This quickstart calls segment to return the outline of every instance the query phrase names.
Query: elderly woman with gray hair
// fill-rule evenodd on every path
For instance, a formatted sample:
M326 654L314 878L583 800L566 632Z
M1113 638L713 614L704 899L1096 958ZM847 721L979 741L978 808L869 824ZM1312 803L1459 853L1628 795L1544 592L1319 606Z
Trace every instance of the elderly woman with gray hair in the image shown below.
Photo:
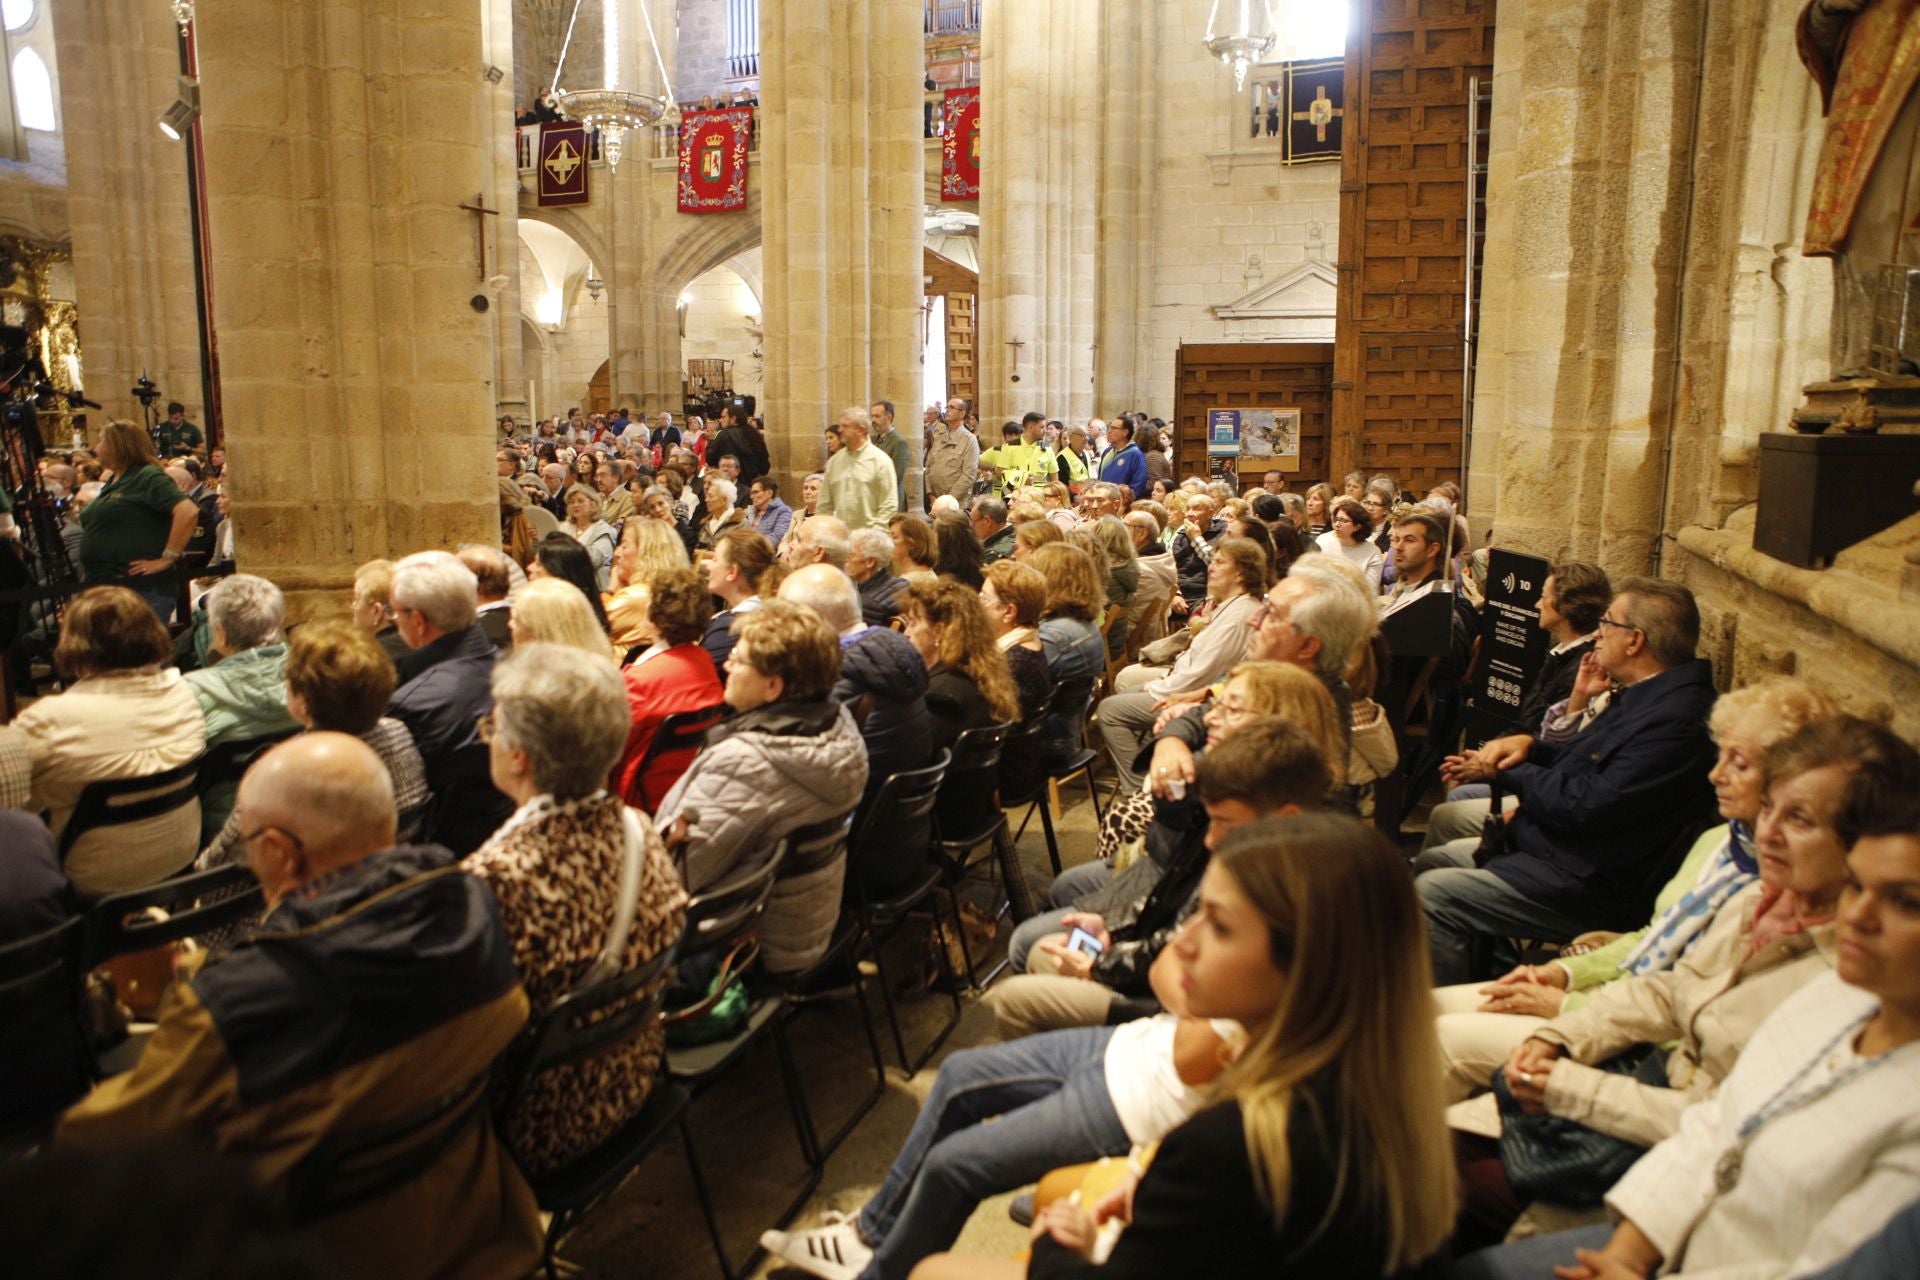
M274 583L257 576L237 573L220 581L205 597L214 664L185 676L203 716L208 748L280 737L301 727L288 709L285 684L287 649L282 633L285 610L284 595ZM220 830L232 805L239 778L237 766L227 778L219 769L203 770L201 803L202 839L210 839Z
M494 785L517 806L511 817L464 862L465 868L493 889L535 1021L571 989L605 949L617 915L630 838L640 861L637 900L618 971L631 972L672 944L683 930L686 896L659 836L647 822L627 823L624 803L602 787L626 744L630 724L621 675L611 660L552 644L523 644L493 669L493 709L481 722ZM523 1168L537 1176L562 1167L606 1142L643 1107L661 1063L664 1038L657 1021L646 1033L616 1052L553 1068L536 1079L505 1123L505 1139Z
M710 474L705 481L705 502L704 515L698 521L695 548L711 550L720 536L732 528L747 526L746 513L734 505L738 490L734 483L718 475Z

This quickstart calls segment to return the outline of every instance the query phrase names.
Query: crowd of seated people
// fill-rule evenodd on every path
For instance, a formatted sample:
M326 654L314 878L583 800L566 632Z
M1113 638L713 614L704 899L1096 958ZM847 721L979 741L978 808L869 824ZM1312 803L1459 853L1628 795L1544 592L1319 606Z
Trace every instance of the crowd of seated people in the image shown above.
M1011 973L986 993L1001 1042L950 1053L876 1192L857 1211L761 1238L779 1260L821 1277L1251 1274L1274 1269L1361 1276L1871 1275L1877 1259L1910 1264L1920 1174L1920 753L1806 681L1775 677L1718 694L1685 587L1557 563L1540 602L1548 657L1508 736L1460 742L1476 604L1456 489L1415 501L1388 478L1238 496L1229 484L1060 463L1009 489L855 528L742 472L765 462L745 421L716 432L590 416L502 446L502 481L524 496L500 543L363 564L337 605L352 621L289 624L279 587L242 572L207 591L192 673L145 594L96 585L66 608L53 652L63 685L0 732L0 775L18 759L0 888L0 945L42 932L107 893L153 885L194 865L247 867L265 892L258 916L180 963L137 1064L90 1087L59 1019L0 1033L0 1122L65 1159L140 1140L188 1137L237 1157L297 1210L322 1187L333 1139L382 1132L429 1107L474 1108L415 1180L361 1204L313 1210L301 1234L355 1275L525 1275L541 1255L531 1184L596 1151L644 1108L671 1052L658 1022L605 1055L549 1069L503 1104L486 1081L563 996L658 958L681 937L689 899L762 869L800 828L844 816L878 837L775 878L759 927L758 971L785 981L817 964L851 908L923 881L939 831L998 805L1092 745L1119 785L1093 836L1008 936ZM137 780L226 752L244 770L161 816L60 841L89 783ZM873 810L888 778L939 763L969 729L1014 728L999 773L947 788L917 826ZM1040 1184L1015 1204L1034 1236L1024 1263L949 1254L983 1199ZM1444 653L1399 654L1395 617L1444 595ZM1423 836L1395 843L1409 795L1439 797ZM1104 433L1033 422L1055 459ZM713 721L674 751L653 749L669 715ZM536 504L555 527L513 538Z

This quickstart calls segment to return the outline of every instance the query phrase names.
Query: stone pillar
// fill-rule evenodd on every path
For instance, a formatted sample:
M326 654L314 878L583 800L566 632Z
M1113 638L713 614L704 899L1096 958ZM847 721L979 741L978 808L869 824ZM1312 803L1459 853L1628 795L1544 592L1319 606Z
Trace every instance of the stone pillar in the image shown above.
M237 559L287 588L299 615L342 609L354 567L367 559L499 537L492 465L492 318L471 309L476 273L474 217L458 208L494 181L480 4L396 0L199 0L208 209L214 250L215 322L231 442Z
M775 472L797 494L799 477L818 465L820 430L844 408L887 397L898 405L918 402L920 381L919 335L923 237L921 105L924 58L921 8L894 0L761 0L763 154L762 159L766 352L763 402Z
M1495 523L1503 543L1600 563L1615 573L1646 573L1657 561L1679 340L1679 302L1690 204L1697 189L1692 168L1703 23L1697 6L1660 0L1503 0L1495 56L1487 234L1469 504L1477 528Z
M1153 329L1155 205L1165 197L1156 160L1161 110L1161 6L1148 0L1104 0L1101 27L1100 79L1105 90L1096 209L1098 231L1096 284L1097 346L1094 358L1094 402L1108 413L1133 407L1171 415L1172 404L1154 401Z
M184 146L168 142L156 129L157 113L176 96L179 67L177 29L166 7L137 0L62 0L56 24L68 183L67 200L86 389L107 411L90 415L95 435L107 416L139 420L141 412L129 389L145 370L166 394L188 405L194 420L206 424Z
M1086 418L1092 411L1095 319L1096 211L1102 126L1100 107L1105 86L1099 0L1033 0L1022 5L988 4L982 18L982 168L978 355L980 414L983 438L997 439L998 424L1034 408L1063 419Z
M523 423L529 418L528 385L521 320L518 219L519 178L514 119L515 102L513 0L483 0L485 63L502 71L500 82L492 85L487 108L492 172L487 203L500 214L487 220L487 276L504 280L497 289L485 280L478 291L490 296L494 351L494 417L510 414Z

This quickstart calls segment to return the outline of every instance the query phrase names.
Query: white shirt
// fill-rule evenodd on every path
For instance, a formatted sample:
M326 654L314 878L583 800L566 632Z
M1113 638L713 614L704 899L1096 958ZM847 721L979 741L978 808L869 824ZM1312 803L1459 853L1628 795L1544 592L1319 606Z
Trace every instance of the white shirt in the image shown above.
M1330 531L1316 537L1316 544L1319 550L1328 554L1341 556L1362 570L1377 593L1380 588L1384 570L1384 556L1371 541L1363 540L1351 546L1343 544L1337 533Z
M1174 1056L1175 1034L1179 1019L1169 1012L1121 1024L1108 1044L1103 1063L1109 1096L1131 1144L1155 1142L1194 1114L1205 1100L1205 1089L1188 1086L1178 1076ZM1245 1041L1245 1033L1236 1022L1210 1019L1209 1025L1220 1038L1232 1046Z
M1748 1278L1809 1275L1838 1261L1882 1228L1893 1214L1920 1197L1920 1044L1905 1045L1839 1087L1780 1115L1758 1130L1745 1149L1738 1182L1725 1194L1716 1190L1715 1167L1742 1123L1789 1087L1797 1093L1815 1086L1853 1061L1848 1043L1828 1054L1836 1038L1878 1005L1874 996L1826 974L1797 991L1761 1024L1715 1095L1684 1111L1676 1134L1651 1149L1608 1194L1607 1203L1644 1231L1665 1257L1663 1272ZM1796 1074L1810 1062L1814 1069L1794 1086Z

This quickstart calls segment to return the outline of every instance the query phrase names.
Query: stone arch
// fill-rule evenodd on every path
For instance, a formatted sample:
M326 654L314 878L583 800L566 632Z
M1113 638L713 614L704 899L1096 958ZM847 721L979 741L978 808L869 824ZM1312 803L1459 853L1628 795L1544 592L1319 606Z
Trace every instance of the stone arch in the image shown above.
M748 207L739 213L689 219L694 225L670 242L656 261L654 276L664 290L674 295L707 271L726 262L738 254L758 246L763 242L760 198L756 187L750 185Z
M604 275L608 270L612 260L605 240L590 222L572 208L523 208L518 215L523 220L543 223L560 231L573 240Z

